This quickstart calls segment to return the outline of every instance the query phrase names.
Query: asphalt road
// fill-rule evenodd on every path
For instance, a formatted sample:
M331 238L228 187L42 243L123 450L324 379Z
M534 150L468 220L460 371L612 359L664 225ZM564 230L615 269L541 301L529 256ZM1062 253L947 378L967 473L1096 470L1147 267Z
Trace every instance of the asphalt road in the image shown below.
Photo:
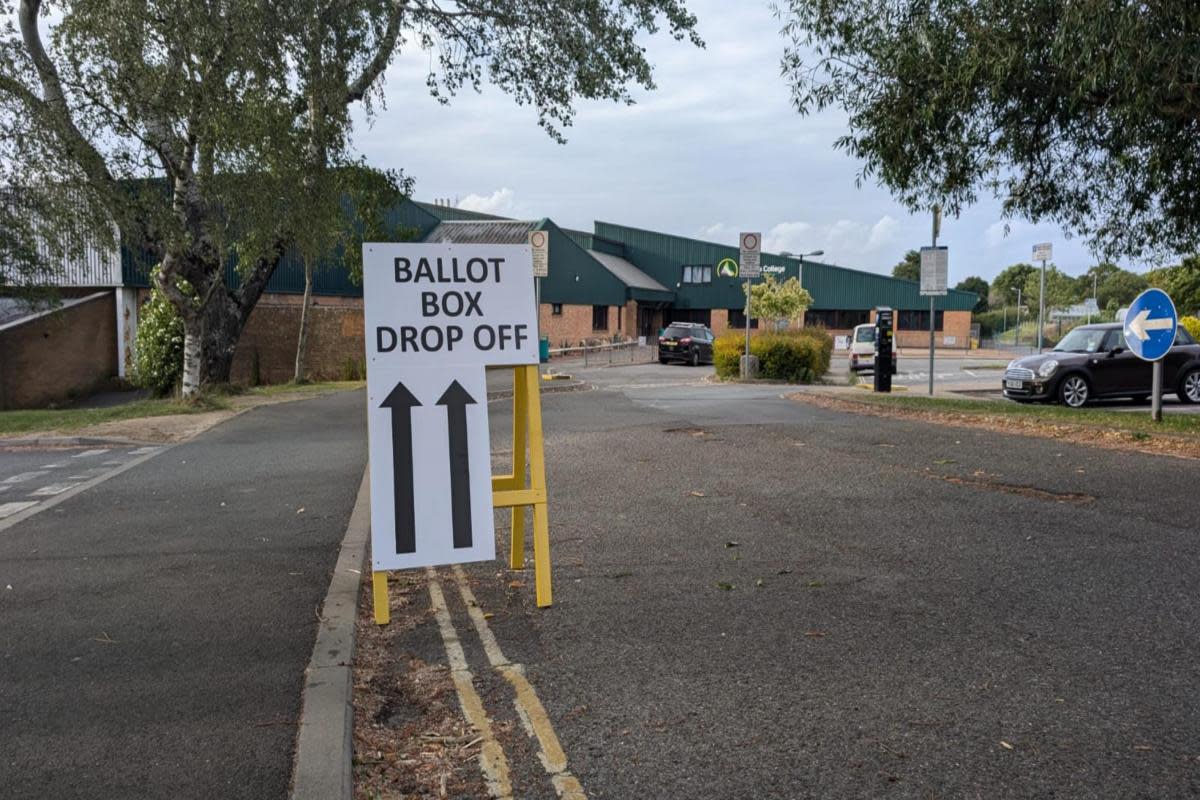
M285 798L288 786L304 670L313 647L317 614L365 465L365 424L361 392L262 407L232 419L187 444L163 449L155 456L0 532L0 798ZM30 487L64 471L69 482L84 463L97 469L133 456L125 449L108 452L26 450L0 453L0 482L25 473L41 473L7 485ZM23 487L0 494L0 503L28 494Z
M476 595L507 658L523 665L552 719L572 770L590 798L883 798L1180 797L1200 795L1200 597L1194 589L1200 558L1190 486L1200 479L1200 467L1190 461L1088 448L1045 440L836 413L783 400L781 387L711 386L700 381L703 370L653 365L589 372L595 391L544 397L556 603L552 610L533 609L531 578L490 563L469 569ZM459 598L446 596L485 702L512 765L515 797L555 797L513 707L511 687L489 670ZM429 621L395 642L408 656L445 663L436 629ZM491 404L495 450L503 452L509 405ZM497 516L503 554L507 520Z

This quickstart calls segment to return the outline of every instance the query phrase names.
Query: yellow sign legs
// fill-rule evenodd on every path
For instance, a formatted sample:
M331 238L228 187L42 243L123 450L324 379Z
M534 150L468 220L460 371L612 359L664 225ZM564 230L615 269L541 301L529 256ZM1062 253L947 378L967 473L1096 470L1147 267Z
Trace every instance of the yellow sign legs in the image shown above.
M552 589L543 431L540 402L539 365L514 366L513 427L513 474L492 477L493 508L511 508L511 544L509 563L511 569L520 570L525 568L526 507L532 507L533 538L536 600L538 608L552 606ZM374 619L379 626L390 622L386 572L372 572Z
M512 507L512 521L510 569L523 569L525 542L525 506L532 506L536 601L539 608L552 605L552 593L543 433L540 402L539 370L537 365L514 366L513 474L493 477L493 505L497 508ZM528 483L525 477L528 465Z

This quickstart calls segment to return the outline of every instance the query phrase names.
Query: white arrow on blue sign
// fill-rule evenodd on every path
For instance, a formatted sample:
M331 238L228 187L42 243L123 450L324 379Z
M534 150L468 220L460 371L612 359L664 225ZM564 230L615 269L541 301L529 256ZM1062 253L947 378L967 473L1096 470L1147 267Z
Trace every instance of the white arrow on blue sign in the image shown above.
M1129 350L1141 359L1148 361L1158 361L1166 355L1175 341L1178 322L1177 313L1171 298L1161 289L1151 288L1139 295L1130 306L1124 320L1124 337Z

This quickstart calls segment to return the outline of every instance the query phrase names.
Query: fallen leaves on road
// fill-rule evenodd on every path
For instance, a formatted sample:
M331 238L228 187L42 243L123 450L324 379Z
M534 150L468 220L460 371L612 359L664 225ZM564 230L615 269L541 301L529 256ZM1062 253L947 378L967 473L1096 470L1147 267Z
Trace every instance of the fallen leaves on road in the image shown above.
M1001 740L999 743L1001 747L1007 750L1013 750L1014 746L1005 740Z
M736 540L726 541L725 546L727 548L732 548L739 547L740 543Z
M701 497L701 498L706 496L704 492L694 490L689 492L689 495L693 497Z
M353 745L354 797L360 800L389 800L488 796L477 761L482 740L462 716L447 665L428 663L404 650L404 641L414 628L434 625L423 578L389 581L392 622L383 628L372 623L370 586L361 594L357 624L358 642L354 668L354 740Z
M724 591L730 591L737 587L735 584L728 582L717 582L716 587Z
M824 638L829 634L825 631L811 630L809 631L805 631L803 635L809 638Z

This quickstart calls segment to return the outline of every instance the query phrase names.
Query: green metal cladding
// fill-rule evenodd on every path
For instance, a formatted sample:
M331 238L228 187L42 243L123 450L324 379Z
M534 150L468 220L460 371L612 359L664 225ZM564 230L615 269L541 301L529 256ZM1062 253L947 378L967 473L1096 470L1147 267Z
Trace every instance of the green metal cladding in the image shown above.
M664 284L676 290L675 307L684 309L693 308L739 309L744 306L743 280L713 275L712 283L707 285L682 285L683 265L714 265L723 258L739 259L738 248L615 224L597 221L595 225L595 237L624 245L624 257ZM867 272L806 260L803 265L803 286L814 296L813 310L844 310L867 309L882 305L904 310L929 310L929 298L920 295L918 283ZM978 299L974 293L951 290L947 296L936 298L935 308L939 310L971 310ZM762 253L761 265L783 267L784 271L777 279L797 277L799 269L798 261L775 254Z

